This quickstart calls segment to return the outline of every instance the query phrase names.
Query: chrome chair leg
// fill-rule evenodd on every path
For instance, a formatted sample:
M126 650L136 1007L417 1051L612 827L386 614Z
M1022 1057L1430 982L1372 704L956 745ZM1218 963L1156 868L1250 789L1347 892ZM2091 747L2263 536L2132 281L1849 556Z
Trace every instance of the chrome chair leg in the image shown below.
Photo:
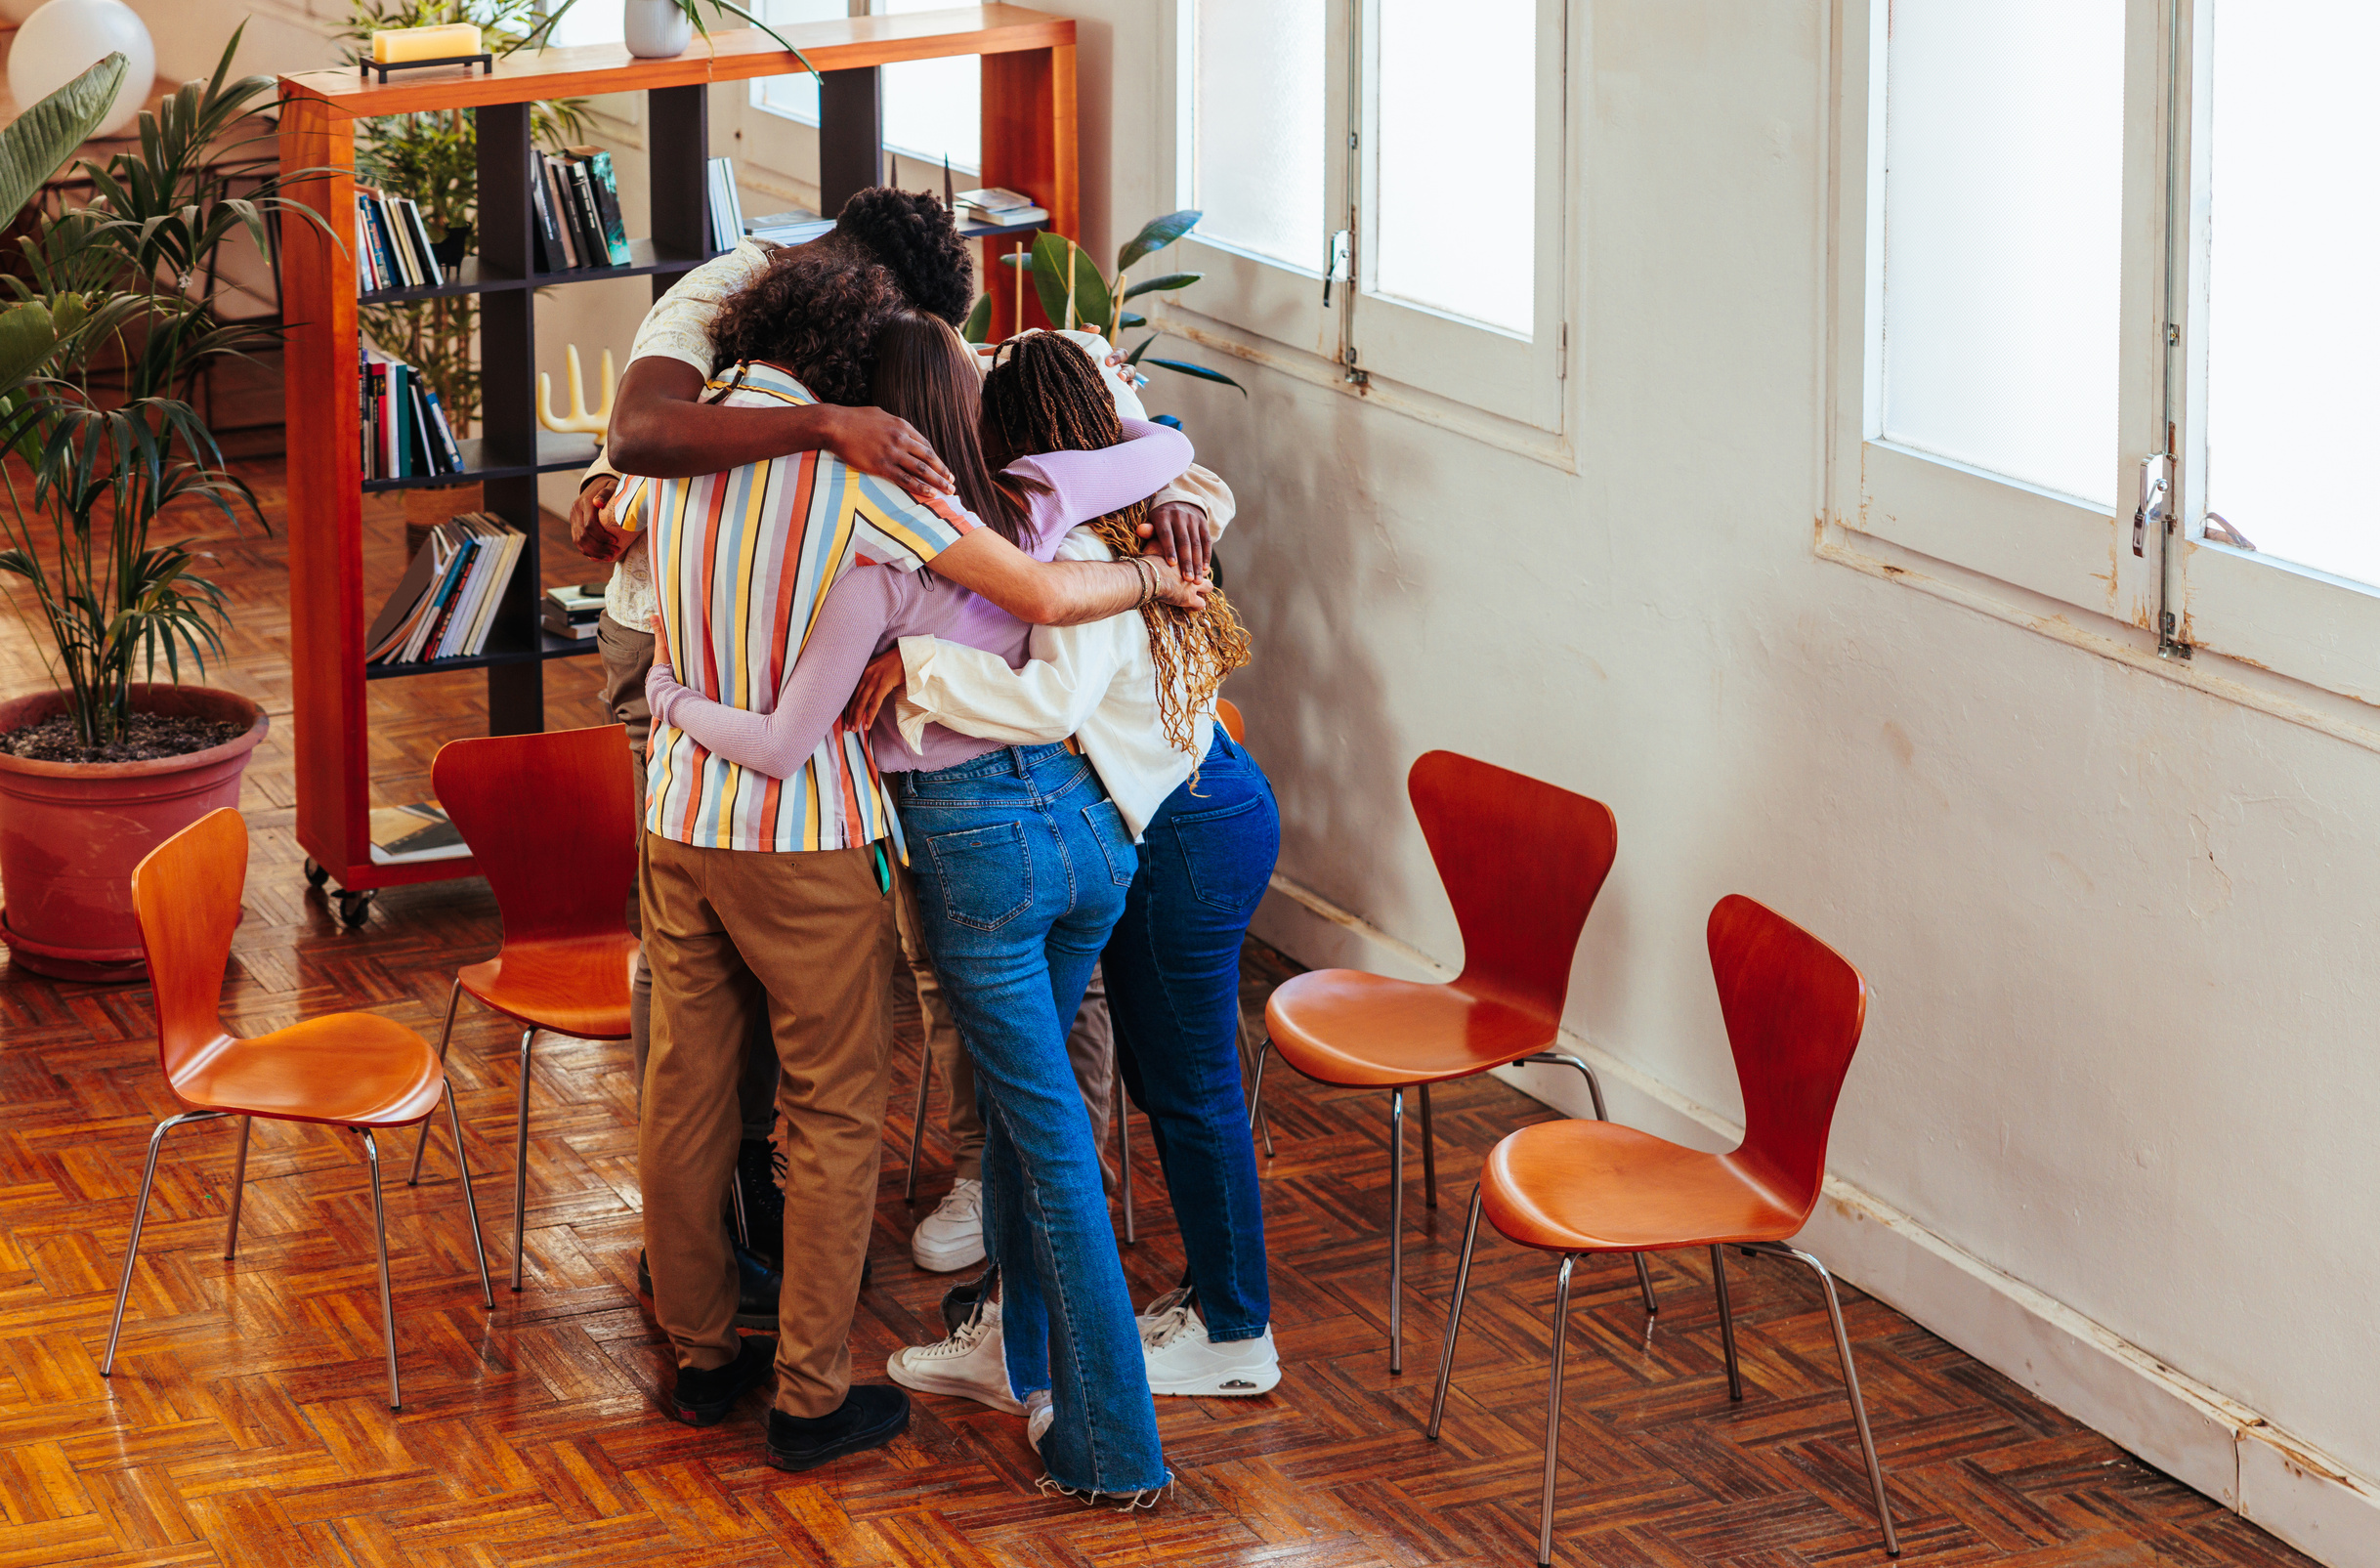
M1709 1250L1713 1271L1725 1365L1731 1400L1740 1403L1744 1397L1737 1347L1732 1322L1728 1288L1723 1257L1723 1248L1714 1245Z
M904 1193L905 1202L914 1202L924 1122L928 1103L928 1089L932 1066L931 1053L921 1039L917 1088Z
M162 1143L167 1132L182 1123L218 1118L225 1113L211 1111L185 1112L160 1121L152 1132L132 1226L129 1234L126 1257L117 1294L106 1347L101 1370L103 1377L110 1376L127 1302L148 1203Z
M1476 1184L1470 1202L1445 1337L1442 1346L1437 1381L1425 1435L1433 1442L1438 1437L1451 1377L1451 1368L1459 1335L1466 1290L1468 1269L1471 1263L1481 1211L1481 1192Z
M1125 1245L1136 1245L1136 1224L1129 1129L1129 1103L1119 1069L1115 1077L1115 1115L1117 1125L1120 1173L1120 1191L1123 1212Z
M371 1179L377 1249L379 1286L384 1334L384 1345L390 1392L390 1409L402 1409L394 1331L394 1317L385 1225L385 1214L380 1163L374 1136L369 1128L359 1127L367 1157Z
M1884 1477L1872 1435L1856 1375L1851 1348L1831 1274L1817 1258L1784 1243L1762 1243L1750 1250L1765 1254L1797 1260L1813 1271L1821 1283L1836 1340L1839 1359L1869 1476L1888 1555L1898 1556L1899 1548Z
M491 1310L494 1302L476 1203L462 1138L462 1129L452 1084L450 1079L443 1085L450 1125L455 1142L459 1185L462 1190L474 1242L476 1259L486 1306Z
M439 1061L443 1070L446 1060L452 1026L460 994L459 974L450 987L449 1000L445 1019L438 1050ZM417 1185L420 1174L432 1118L425 1118L421 1125L407 1180L407 1186ZM458 1142L458 1163L460 1158Z
M1551 1568L1555 1486L1557 1467L1561 1393L1563 1382L1570 1291L1575 1255L1563 1254L1557 1277L1557 1292L1552 1323L1552 1354L1549 1384L1538 1562L1541 1568Z
M1568 1065L1581 1074L1587 1083L1596 1120L1609 1122L1609 1118L1599 1081L1592 1067L1574 1054L1565 1052L1544 1052L1518 1059L1522 1065ZM1640 1293L1648 1319L1657 1317L1658 1305L1646 1261L1642 1253L1632 1253L1632 1259L1638 1281Z
M1438 1207L1430 1089L1428 1083L1420 1086L1420 1097L1425 1198L1425 1208L1433 1209Z
M731 1173L729 1189L733 1222L738 1245L749 1250L751 1243L745 1205L741 1179L741 1156L738 1168Z
M1404 1128L1403 1088L1392 1088L1390 1114L1392 1169L1389 1245L1390 1270L1389 1326L1390 1341L1390 1374L1401 1375L1402 1332L1401 1275L1402 1271L1402 1201L1404 1174Z
M510 1288L517 1293L522 1288L525 1230L526 1165L530 1101L530 1086L533 1037L536 1032L534 1028L524 1031L520 1051L519 1101L517 1110L516 1158L514 1192L515 1244Z
M1270 1041L1268 1037L1259 1046L1256 1055L1251 1098L1251 1130L1261 1134L1267 1159L1274 1157L1274 1147L1268 1121L1264 1114L1262 1099L1262 1088L1265 1067L1270 1053Z
M244 1189L244 1175L253 1117L242 1117L227 1228L225 1260L229 1261L234 1258Z

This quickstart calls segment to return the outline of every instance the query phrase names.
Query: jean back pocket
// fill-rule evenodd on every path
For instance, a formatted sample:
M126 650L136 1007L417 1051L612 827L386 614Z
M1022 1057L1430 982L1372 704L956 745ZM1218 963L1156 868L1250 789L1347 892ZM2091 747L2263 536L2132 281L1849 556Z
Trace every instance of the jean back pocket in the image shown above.
M1233 804L1198 813L1173 813L1168 825L1177 840L1193 895L1209 907L1234 915L1251 916L1266 890L1279 848L1279 825L1267 794L1256 793Z
M1113 881L1117 886L1129 887L1138 869L1139 858L1128 829L1112 800L1102 799L1083 809L1083 816L1100 846Z
M1026 911L1034 902L1031 867L1024 826L1012 821L984 826L929 835L924 841L946 916L956 924L983 931L996 930Z

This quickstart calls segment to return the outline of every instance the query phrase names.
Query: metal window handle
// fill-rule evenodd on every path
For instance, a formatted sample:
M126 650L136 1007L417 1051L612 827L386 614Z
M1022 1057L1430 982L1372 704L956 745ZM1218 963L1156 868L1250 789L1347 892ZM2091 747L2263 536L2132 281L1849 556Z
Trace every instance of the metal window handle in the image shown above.
M2163 520L2170 487L2171 454L2157 453L2144 458L2141 467L2139 498L2133 523L2132 548L2135 556L2145 558L2145 546L2149 524Z
M1335 280L1343 280L1347 277L1351 252L1351 231L1342 229L1334 233L1328 240L1322 301L1323 307L1327 309L1332 305L1332 288Z

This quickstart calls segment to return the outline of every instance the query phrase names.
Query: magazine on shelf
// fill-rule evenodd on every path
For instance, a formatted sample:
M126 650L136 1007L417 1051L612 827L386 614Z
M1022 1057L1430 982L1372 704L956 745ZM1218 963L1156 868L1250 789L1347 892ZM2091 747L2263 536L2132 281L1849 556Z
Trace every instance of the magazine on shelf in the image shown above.
M372 808L368 820L373 864L388 865L469 857L470 849L437 801Z

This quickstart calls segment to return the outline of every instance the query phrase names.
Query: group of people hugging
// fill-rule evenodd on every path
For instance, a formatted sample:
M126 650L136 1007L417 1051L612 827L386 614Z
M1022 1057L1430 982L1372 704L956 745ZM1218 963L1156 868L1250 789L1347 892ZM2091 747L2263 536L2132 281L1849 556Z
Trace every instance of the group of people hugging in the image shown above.
M639 774L641 941L634 1011L645 1246L639 1280L675 1353L674 1415L712 1423L774 1375L766 1458L798 1470L890 1441L908 1426L911 1390L967 1397L1022 1418L1053 1489L1148 1502L1169 1482L1152 1394L1260 1395L1278 1383L1260 1199L1237 1055L1239 947L1277 858L1280 823L1268 781L1215 718L1218 687L1249 646L1209 567L1233 499L1176 430L1142 418L1133 369L1091 333L1035 331L978 350L955 330L974 300L972 258L939 201L883 188L854 195L829 234L797 248L748 241L681 277L639 328L606 444L571 516L582 551L615 563L599 631L608 704L628 729ZM914 973L959 1159L952 1192L912 1237L916 1262L943 1272L991 1265L945 1298L946 1338L894 1353L886 1384L853 1382L848 1342L872 1227L893 1033L891 990L901 961ZM1115 1076L1147 1116L1188 1258L1182 1285L1136 1311L1109 1221L1104 1139Z

